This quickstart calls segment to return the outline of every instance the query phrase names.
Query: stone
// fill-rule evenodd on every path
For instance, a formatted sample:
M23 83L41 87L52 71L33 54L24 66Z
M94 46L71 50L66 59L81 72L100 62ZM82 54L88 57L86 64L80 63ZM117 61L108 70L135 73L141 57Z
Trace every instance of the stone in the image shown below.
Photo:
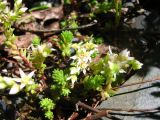
M105 101L98 107L103 108L113 108L132 109L146 109L155 108L159 109L160 105L160 79L155 81L146 83L144 84L131 86L120 88L117 93L117 94L112 97L109 98ZM144 57L143 63L144 65L141 70L137 71L135 75L131 76L124 84L124 85L138 82L156 79L156 78L160 78L160 53L159 55L160 48L160 44L157 44L159 45L153 47L150 51L145 54ZM121 120L159 120L160 118L160 114L159 112L143 113L136 113L116 112L118 113L113 116ZM107 120L107 118L103 118L103 120Z

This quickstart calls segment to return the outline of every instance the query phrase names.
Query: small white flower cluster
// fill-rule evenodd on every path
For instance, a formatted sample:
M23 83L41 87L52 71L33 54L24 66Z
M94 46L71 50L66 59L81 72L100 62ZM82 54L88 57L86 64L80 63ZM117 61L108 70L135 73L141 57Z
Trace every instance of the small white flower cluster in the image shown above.
M130 67L134 70L140 69L141 68L143 64L136 60L135 59L134 57L130 57L130 51L129 51L126 49L122 51L118 54L112 53L112 51L109 46L109 51L108 56L109 60L108 61L108 66L112 72L113 74L114 72L113 76L113 80L116 80L117 73L126 73L129 67L132 66Z
M75 55L70 57L73 61L71 64L72 66L70 69L70 75L67 79L67 80L71 80L72 84L73 87L74 85L74 84L77 80L77 75L79 75L81 71L82 72L84 73L82 74L86 74L86 71L89 70L89 66L92 60L91 55L99 50L97 50L97 45L96 45L91 42L87 42L83 44L81 43L77 44L73 44L72 47L76 50L76 54Z
M130 51L129 51L126 49L125 49L118 54L109 53L109 55L110 61L117 64L122 68L120 73L125 73L126 72L125 69L126 68L130 66L129 63L129 61L133 61L136 66L135 70L136 69L140 69L141 68L143 64L136 60L135 59L134 57L130 57ZM112 49L108 50L111 51L111 50Z
M35 56L38 54L41 54L44 58L48 57L49 53L50 55L51 50L49 45L47 44L43 44L36 46L37 47L32 46L32 55Z
M15 0L14 9L15 10L12 10L9 8L7 0L2 0L4 1L0 0L0 11L1 13L0 18L0 22L3 23L4 23L4 20L9 19L7 20L12 20L12 18L16 17L20 17L18 16L22 14L28 9L26 7L22 7L22 0Z
M20 69L19 70L20 74L20 78L18 78L4 77L0 76L0 89L10 88L8 89L10 89L9 94L15 94L21 91L24 87L29 85L34 84L34 80L32 78L33 74L34 76L34 71L30 72L32 73L26 74Z
M11 48L16 49L16 45L14 43L16 39L15 35L13 34L14 28L13 30L12 26L19 18L27 9L26 7L23 7L22 2L22 0L15 0L14 3L14 7L13 11L12 8L11 10L7 1L7 0L0 0L0 22L2 25L2 27L4 31L3 35L4 34L6 38L6 41L5 39L4 43L6 46L7 47Z
M22 48L21 47L20 52L22 55L23 56L29 61L33 59L33 57L35 57L39 55L40 55L44 58L48 57L51 51L53 51L56 49L50 48L51 47L47 44L42 44L40 45L39 45L35 47L32 45L31 45L27 48ZM20 62L23 62L22 57L19 56L19 53L15 52L14 56L15 55L14 57L13 55L13 58ZM26 52L29 51L31 52Z
M27 9L26 7L22 7L22 0L15 0L15 4L14 7L16 8L14 8L16 12L16 9L19 10L20 13L24 13Z

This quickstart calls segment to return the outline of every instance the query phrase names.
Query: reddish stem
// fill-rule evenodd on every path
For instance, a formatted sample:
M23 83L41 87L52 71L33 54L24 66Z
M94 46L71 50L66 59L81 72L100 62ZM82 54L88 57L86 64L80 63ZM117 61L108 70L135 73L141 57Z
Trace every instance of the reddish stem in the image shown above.
M33 70L34 68L31 63L27 60L27 58L22 55L18 49L19 55L26 64L27 66Z
M74 120L80 115L76 112L71 113L73 114L67 119L70 120Z

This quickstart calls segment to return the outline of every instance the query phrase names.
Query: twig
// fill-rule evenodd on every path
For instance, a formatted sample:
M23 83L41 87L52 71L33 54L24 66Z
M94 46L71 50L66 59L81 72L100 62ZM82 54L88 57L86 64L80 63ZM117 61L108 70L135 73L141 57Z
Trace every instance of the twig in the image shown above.
M96 114L88 116L83 120L95 120L99 118L104 117L113 118L111 117L114 117L109 114L114 113L114 111L118 111L133 112L148 112L159 111L160 109L159 108L155 108L143 109L130 109L116 108L103 108L99 109L91 107L92 106L86 105L86 104L81 102L80 100L77 104L77 105L89 110L96 113Z
M93 108L95 108L99 105L100 101L97 101ZM91 115L91 113L89 113L88 112L87 117Z
M77 106L80 106L93 112L97 113L97 114L86 117L84 120L94 120L98 118L101 118L101 116L105 116L109 118L111 118L111 117L108 113L110 112L108 110L102 111L96 108L94 108L86 104L81 102L80 100L77 104Z
M71 113L73 114L67 119L70 120L75 120L79 115L79 113L75 112Z
M88 24L77 27L73 28L66 28L60 29L56 29L46 30L48 29L38 30L39 29L35 30L30 29L20 28L16 26L13 26L16 28L23 31L37 33L45 33L54 32L58 32L66 30L70 30L81 29L87 28L95 25L96 23L97 25L97 20L94 20L94 21Z
M70 120L74 120L79 116L78 112L73 112L72 115L67 119ZM79 101L76 105L77 106L83 105L82 106L84 105L84 103L83 103ZM94 108L96 108L99 103L99 101L95 104ZM87 106L89 107L91 106L89 106L85 104ZM89 116L91 114L86 115Z
M2 60L9 61L7 62L12 63L18 65L18 63L12 60L10 60L6 58L2 57L3 58L0 58Z
M84 119L87 120L96 120L100 118L105 116L109 118L113 117L110 115L109 116L109 111L107 110L103 110L105 111L102 111L94 115L89 116Z
M82 101L78 101L77 106L80 106L89 110L96 113L101 112L101 111L86 104L81 102Z
M102 109L98 109L103 111L105 110L109 111L107 110L114 111L119 111L132 112L145 112L158 111L160 109L158 108L143 109L130 109L116 108L100 108Z
M113 87L112 89L114 90L115 89L127 87L135 85L138 85L147 83L155 81L160 80L159 76L158 78L155 78L151 80L149 80L138 82L133 83L124 85L117 87Z

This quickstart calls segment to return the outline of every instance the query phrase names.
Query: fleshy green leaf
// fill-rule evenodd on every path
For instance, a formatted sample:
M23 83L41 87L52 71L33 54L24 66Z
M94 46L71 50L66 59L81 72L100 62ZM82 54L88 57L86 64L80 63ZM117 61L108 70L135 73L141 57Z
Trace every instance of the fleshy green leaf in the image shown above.
M56 69L53 71L52 78L60 85L64 85L66 81L66 76L64 74L63 70Z
M135 70L137 70L141 68L143 64L136 60L133 60L128 63L132 65L132 69Z
M89 76L91 77L87 76L84 80L84 85L86 89L91 90L91 89L99 91L102 90L102 85L104 84L105 80L106 79L102 76L100 75L96 75L94 76Z

